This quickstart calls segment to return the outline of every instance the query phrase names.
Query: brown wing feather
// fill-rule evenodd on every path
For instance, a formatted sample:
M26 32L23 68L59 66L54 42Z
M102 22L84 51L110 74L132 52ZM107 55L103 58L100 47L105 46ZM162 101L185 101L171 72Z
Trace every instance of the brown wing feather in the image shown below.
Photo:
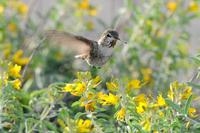
M53 41L53 43L55 43L59 45L63 48L69 51L72 51L77 53L78 54L89 53L90 49L91 50L93 43L94 42L90 40L81 36L78 36L65 32L53 30L49 31L46 32L47 39Z

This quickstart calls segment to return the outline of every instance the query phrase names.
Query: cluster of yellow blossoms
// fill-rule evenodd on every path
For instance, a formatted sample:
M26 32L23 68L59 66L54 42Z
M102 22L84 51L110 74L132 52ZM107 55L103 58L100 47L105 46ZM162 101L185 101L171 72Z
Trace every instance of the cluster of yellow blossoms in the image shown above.
M92 16L96 16L97 12L96 8L95 7L91 5L89 0L83 0L79 3L78 4L78 8L82 10L85 10L88 14Z
M22 67L29 63L29 58L27 57L23 57L23 51L21 50L16 51L13 55L12 57L11 55L11 45L7 45L7 48L6 46L3 52L5 60L6 59L11 60L10 64L9 62L8 65L6 73L5 71L4 74L0 77L3 78L4 82L5 83L0 83L6 86L7 85L9 84L7 83L11 83L14 89L15 88L16 90L20 90L21 88L21 83L22 85L21 78L21 73ZM5 62L6 64L6 61Z
M26 3L23 2L19 0L9 0L8 2L8 6L13 9L17 11L18 13L22 15L26 15L29 9L29 8Z
M12 56L12 45L10 44L6 44L6 45L3 50L3 54L5 59L13 60L11 61L15 64L17 64L23 66L24 66L29 63L29 58L27 57L23 57L24 53L22 49L17 50Z
M197 2L193 1L191 1L188 6L187 9L188 11L194 13L199 11L199 6ZM175 0L170 0L167 4L167 9L171 12L173 13L174 12L177 10L177 7L179 3L174 1Z
M72 121L70 127L73 127L73 129L70 129L69 126L67 126L63 120L59 119L57 119L58 124L64 129L63 132L64 133L74 132L79 133L88 133L92 132L92 131L94 127L91 120L87 119L85 120L81 119L75 120L77 121Z
M152 131L152 120L153 120L151 116L155 116L154 120L155 119L159 119L165 117L168 109L169 111L170 106L166 99L171 101L178 105L185 103L188 98L192 96L192 88L185 84L181 84L176 81L171 84L168 93L165 98L161 92L155 100L152 96L142 93L138 95L134 96L126 91L124 91L125 95L126 95L123 100L123 93L119 86L118 82L115 80L106 83L106 87L109 92L106 93L101 91L97 93L96 87L101 83L101 79L99 76L92 79L91 73L85 72L87 73L79 73L74 83L68 84L62 89L62 91L71 93L72 95L81 97L79 101L81 107L85 107L86 112L88 113L97 111L99 107L100 108L104 106L114 106L120 109L116 112L114 116L117 121L126 122L128 117L127 116L131 115L130 112L135 112L142 118L139 122L145 131ZM134 91L130 89L139 90L142 86L140 80L135 79L130 81L126 89L127 90ZM92 123L90 120L82 120L82 119L78 122L81 130L87 132L87 130L83 128L88 127L89 131L91 131L91 127ZM187 112L188 116L193 118L197 116L196 113L196 108L190 107ZM135 109L131 110L126 107L133 105ZM130 98L127 102L125 97Z
M28 13L29 7L23 2L19 0L8 0L8 2L6 2L0 3L0 15L3 15L5 12L6 8L8 8L16 11L19 15L24 16ZM8 29L13 32L14 31L16 31L16 27L17 27L15 23L12 22L8 24Z
M11 85L12 85L14 89L19 90L21 87L21 79L20 81L21 73L20 75L21 70L21 66L17 65L18 64L12 65L14 64L10 63L8 65L8 71L3 73L3 74L0 79L3 79L3 83L1 82L0 81L1 85L6 86L9 84L7 83L11 83Z

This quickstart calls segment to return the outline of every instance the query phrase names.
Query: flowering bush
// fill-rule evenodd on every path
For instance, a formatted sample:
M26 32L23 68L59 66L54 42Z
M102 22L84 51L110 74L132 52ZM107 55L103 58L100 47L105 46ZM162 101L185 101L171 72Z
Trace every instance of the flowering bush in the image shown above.
M191 60L187 58L191 56L188 51L189 45L189 34L185 28L191 20L199 17L199 0L192 0L188 3L180 0L175 1L169 0L162 1L154 0L148 2L140 1L137 4L131 0L124 0L122 10L117 18L112 21L114 26L117 19L128 14L128 21L121 25L121 29L128 41L128 45L122 48L119 46L116 50L112 59L104 66L100 69L92 68L84 72L78 72L73 66L73 59L69 54L65 54L60 50L50 46L48 42L40 42L40 36L43 31L47 29L56 29L65 30L73 32L82 31L92 31L94 28L94 19L99 25L106 26L104 22L95 17L98 13L99 8L94 5L88 0L68 1L70 0L58 0L45 14L38 14L35 19L32 11L33 5L29 5L19 0L2 0L0 3L0 17L1 21L0 28L0 93L0 132L23 132L27 133L38 132L90 133L91 132L151 132L155 133L166 132L199 132L200 128L199 109L199 99L198 90L200 86L196 80L199 80L199 68L191 80L185 79L189 82L182 83L177 80L180 74L187 75L187 71L200 66L200 55L192 56ZM39 43L43 44L39 49L35 49Z
M32 132L33 131L41 131L84 132L118 132L122 131L127 132L133 131L138 132L165 132L172 131L177 132L181 130L185 132L190 131L197 131L200 123L196 120L197 116L196 108L192 107L192 102L198 97L192 93L192 87L183 83L179 83L176 81L170 84L167 94L160 93L155 99L152 95L143 93L137 94L129 93L130 91L134 92L141 88L134 88L119 86L117 81L110 81L106 83L108 89L106 90L100 85L102 80L99 76L95 77L92 77L90 72L81 72L77 73L77 78L71 83L56 83L52 84L46 89L37 90L32 92L27 92L21 88L21 84L20 80L15 78L20 77L19 66L16 65L9 69L7 75L3 75L4 79L2 81L3 89L1 92L1 107L2 117L1 121L2 130L15 132L20 131ZM137 82L131 84L138 86Z

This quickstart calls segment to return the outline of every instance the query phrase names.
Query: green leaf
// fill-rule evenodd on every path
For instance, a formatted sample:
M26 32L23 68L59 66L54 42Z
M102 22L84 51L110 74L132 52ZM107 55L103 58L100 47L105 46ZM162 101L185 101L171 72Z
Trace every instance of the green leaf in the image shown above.
M75 107L80 105L80 103L81 102L77 101L72 103L71 107Z
M175 103L169 99L165 99L166 103L175 110L177 111L181 111L181 110L180 106Z
M76 121L78 119L83 115L85 115L85 113L79 112L75 115L74 119L75 117Z
M200 58L196 57L191 57L197 65L200 65Z
M200 84L192 83L193 82L188 82L188 84L194 88L200 89Z
M57 129L55 124L47 121L43 121L43 122L49 130L54 131L54 133L58 133Z
M192 96L191 94L187 100L186 105L185 103L184 114L188 115L186 114L188 114L188 110L190 107L192 100Z
M47 89L40 89L42 90L37 90L32 92L30 95L31 98L45 94L47 91Z

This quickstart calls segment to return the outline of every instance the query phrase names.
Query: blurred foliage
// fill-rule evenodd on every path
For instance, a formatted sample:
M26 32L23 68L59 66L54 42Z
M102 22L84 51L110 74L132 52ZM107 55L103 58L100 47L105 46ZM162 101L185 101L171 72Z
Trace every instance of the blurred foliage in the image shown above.
M192 92L200 88L199 79L199 72L200 56L191 56L188 51L191 46L189 43L190 35L186 29L192 20L199 17L199 0L163 0L142 1L124 0L124 5L120 10L118 15L114 18L112 25L107 25L104 21L97 18L99 7L92 4L92 1L86 0L58 0L45 10L37 12L35 0L28 5L20 0L0 0L0 84L1 88L0 93L0 132L23 132L27 133L38 132L60 132L69 133L73 132L77 133L98 132L151 132L155 133L164 132L199 132L200 128L199 111L199 105L197 105L199 98L198 93ZM55 47L50 47L49 42L41 42L41 37L43 32L48 29L56 29L75 33L79 32L82 33L92 31L95 27L94 21L105 28L114 27L121 18L128 14L129 17L124 24L119 24L123 34L123 40L127 40L128 44L125 46L117 46L113 58L105 66L100 69L93 68L86 72L76 72L78 71L71 55ZM177 81L180 76L187 76L187 72L196 67L198 67L192 79L185 83L181 83ZM35 51L33 50L41 43L41 47Z

